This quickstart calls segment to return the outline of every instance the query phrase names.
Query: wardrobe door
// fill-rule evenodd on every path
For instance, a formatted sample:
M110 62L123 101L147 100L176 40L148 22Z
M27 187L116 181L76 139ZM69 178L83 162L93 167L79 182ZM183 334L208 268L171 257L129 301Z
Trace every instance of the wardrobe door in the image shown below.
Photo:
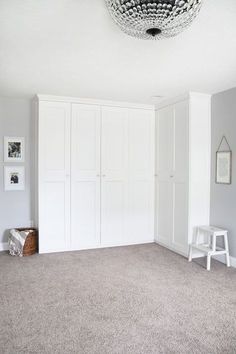
M127 242L133 243L152 242L154 238L154 136L155 132L154 125L154 113L151 111L140 109L129 109L128 126L128 212L127 221L128 223Z
M157 215L156 213L157 221L157 240L165 245L170 246L172 241L173 231L173 177L174 173L173 168L173 154L174 132L174 113L173 106L168 106L158 111L157 116L157 150L158 154L156 175L157 174L156 182L157 204Z
M127 155L128 132L127 126L128 120L128 110L124 108L102 107L102 128L101 141L102 161L101 166L102 170L101 199L101 243L103 246L108 245L117 245L126 243L126 228L127 206L127 174L128 154Z
M189 105L188 101L183 101L175 104L174 108L175 112L174 117L174 141L173 178L173 200L174 202L173 207L174 219L172 244L175 249L183 253L187 253L188 239L188 166L188 150L189 152L188 143L189 129L188 125L189 109Z
M39 103L38 157L39 159L38 163L39 175L38 186L39 192L38 201L39 207L38 211L39 223L39 253L45 252L64 251L69 248L70 220L70 104L57 102L45 102Z
M72 249L80 249L100 246L100 107L91 105L77 104L72 104L72 111L71 147L71 245Z

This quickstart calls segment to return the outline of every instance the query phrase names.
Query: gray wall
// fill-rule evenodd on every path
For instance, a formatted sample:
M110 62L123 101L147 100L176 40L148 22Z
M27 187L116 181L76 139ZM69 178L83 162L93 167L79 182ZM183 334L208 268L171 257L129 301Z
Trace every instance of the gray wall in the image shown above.
M213 95L212 100L212 163L211 186L211 224L223 227L229 230L229 234L230 252L231 256L236 257L236 88ZM232 185L221 185L215 183L215 164L216 158L215 154L223 134L225 135L231 147L233 159L232 172Z
M7 230L12 227L29 226L31 219L31 193L30 189L31 167L30 145L31 143L30 139L31 123L31 104L30 100L16 99L4 98L0 98L0 250L3 245L2 243L7 241ZM25 163L4 163L3 148L3 140L4 136L20 136L25 137ZM12 165L25 165L25 191L4 191L4 172L3 165L9 166Z

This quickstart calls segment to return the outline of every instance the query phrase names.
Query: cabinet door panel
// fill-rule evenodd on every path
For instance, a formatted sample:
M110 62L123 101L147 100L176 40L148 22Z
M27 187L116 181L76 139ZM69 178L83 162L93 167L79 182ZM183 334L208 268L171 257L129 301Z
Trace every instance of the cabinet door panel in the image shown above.
M169 173L173 170L173 156L174 134L174 111L172 106L169 106L160 110L158 113L158 144L159 158L158 173L165 174L169 177Z
M188 196L186 187L186 183L176 182L174 185L174 229L172 242L174 247L181 252L187 253L188 249Z
M167 107L159 111L157 117L157 150L158 154L157 163L157 203L157 219L156 223L157 227L158 240L162 243L181 252L186 252L188 229L188 101L183 101Z
M39 147L38 151L39 157L39 240L39 249L40 253L46 252L61 251L69 249L70 229L70 137L70 105L66 103L52 102L39 102Z
M181 252L187 253L188 237L188 150L188 101L182 101L174 105L175 112L174 119L174 174L173 172L174 178L172 179L173 185L173 197L174 203L173 207L174 217L174 221L172 245L175 249Z
M128 193L128 218L127 239L131 242L142 242L154 240L154 116L153 112L149 111L134 109L129 109L128 134L128 156L129 160L128 167L129 180Z
M101 239L102 245L108 245L123 244L125 239L126 230L127 200L127 184L128 180L127 175L127 164L128 160L127 147L127 110L122 108L102 107L102 178L101 191L102 195L101 200Z
M126 178L127 170L127 111L125 108L121 108L103 107L102 110L102 174L109 178L120 178L124 180Z
M158 240L162 243L170 247L173 233L173 193L172 184L168 181L160 181L160 179L157 185L158 191L158 201L157 205L158 209L157 221L158 225Z
M72 136L71 167L71 245L72 249L80 249L94 247L100 245L100 108L96 106L92 106L80 104L72 104L72 127L71 132Z
M41 199L43 202L40 213L41 215L40 221L41 220L39 229L40 231L40 252L49 251L62 251L66 250L69 245L67 242L66 225L66 220L65 216L66 212L65 207L66 202L65 197L66 192L65 183L57 181L58 182L45 183L42 189L43 195Z
M101 218L102 222L101 227L101 235L102 245L121 245L125 243L126 225L126 184L122 181L109 180L102 183L102 214Z
M174 173L175 177L179 180L187 180L188 174L188 131L189 127L188 122L188 101L183 101L175 105L174 126Z
M156 171L157 175L156 184L156 195L157 199L156 206L157 209L156 214L156 237L158 241L169 246L171 245L173 230L173 185L172 181L173 177L174 149L174 110L173 106L168 106L158 111L157 116L157 132L156 153L158 154Z
M100 242L99 207L99 196L96 195L99 193L98 187L95 181L83 181L74 181L73 184L72 198L71 229L72 233L71 236L72 246L71 244L72 249L80 249L92 247L99 246Z
M129 109L128 135L129 145L128 143L129 166L129 172L130 176L148 178L153 177L154 165L154 117L153 112L149 111L134 109Z
M154 237L154 231L153 208L153 189L152 182L148 181L137 180L129 183L128 194L128 215L127 240L131 243L139 242L152 241Z

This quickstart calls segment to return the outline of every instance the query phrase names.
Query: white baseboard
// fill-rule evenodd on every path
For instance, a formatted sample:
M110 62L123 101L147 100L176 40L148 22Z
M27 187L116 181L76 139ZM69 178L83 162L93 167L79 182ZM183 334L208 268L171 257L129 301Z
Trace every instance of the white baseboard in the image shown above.
M148 244L156 242L153 240L155 239L151 239L147 240L143 240L134 242L122 243L110 243L99 245L87 246L79 248L70 248L59 250L48 249L44 249L39 247L39 254L58 253L63 252L80 251L96 249L110 248L117 247L129 246L136 245Z
M181 250L176 250L176 249L170 246L167 246L157 240L154 241L154 242L168 249L185 257L188 258L188 256L186 253L179 251ZM217 256L213 256L212 258L216 259L216 260L221 262L222 263L226 264L225 257L225 255L221 255ZM193 257L191 258L200 258L206 256L205 254L197 251L194 251ZM235 267L236 269L236 258L231 256L230 257L230 263L231 267Z
M9 249L8 244L7 242L0 242L0 252L3 251L7 251Z
M225 255L220 255L216 256L213 256L214 259L224 264L226 264ZM236 268L236 258L231 256L230 257L230 264L231 266Z
M177 249L171 246L166 245L158 240L155 239L154 242L159 245L170 250L171 251L180 255L186 258L188 258L188 254L186 253L187 252L180 249Z

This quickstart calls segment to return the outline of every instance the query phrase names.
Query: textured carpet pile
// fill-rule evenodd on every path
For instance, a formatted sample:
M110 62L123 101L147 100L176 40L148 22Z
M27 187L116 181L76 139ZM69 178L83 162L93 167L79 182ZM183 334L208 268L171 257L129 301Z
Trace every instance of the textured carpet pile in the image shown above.
M130 353L134 354L171 353L205 354L218 353L236 354L236 269L232 268L227 269L223 264L213 260L211 273L205 270L203 260L191 263L182 257L154 244L143 245L33 256L24 258L12 257L4 252L0 254L0 354L19 354L24 353L97 354Z

